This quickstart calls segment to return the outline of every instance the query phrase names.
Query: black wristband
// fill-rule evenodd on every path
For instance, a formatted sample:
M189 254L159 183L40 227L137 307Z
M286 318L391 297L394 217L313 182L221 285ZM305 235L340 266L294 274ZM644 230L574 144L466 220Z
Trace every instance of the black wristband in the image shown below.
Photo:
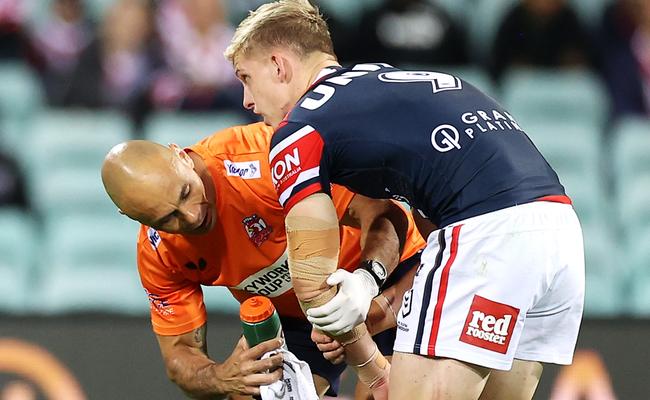
M360 263L359 267L369 272L376 282L380 292L387 279L387 271L384 265L380 262L376 260L365 260Z

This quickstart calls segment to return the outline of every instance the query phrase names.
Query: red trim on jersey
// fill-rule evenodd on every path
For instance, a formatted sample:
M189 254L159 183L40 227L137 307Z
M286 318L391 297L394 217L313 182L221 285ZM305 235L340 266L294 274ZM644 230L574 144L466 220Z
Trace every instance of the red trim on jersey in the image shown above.
M544 201L553 202L572 205L572 201L568 196L564 195L550 195L548 196L544 196L537 199L535 200L538 201Z
M276 131L280 129L286 125L288 124L288 119L289 113L286 113L281 122L279 123L277 128L274 130Z
M454 263L456 257L458 246L458 238L462 225L453 227L449 258L442 271L441 276L439 289L436 304L434 311L432 327L430 334L427 354L430 356L435 356L435 345L437 340L440 324L442 309L446 295L449 277L449 272L453 263Z
M284 206L284 211L286 215L292 207L300 201L312 194L317 193L322 191L321 185L318 181L314 183L309 185L301 190L295 195L290 197Z

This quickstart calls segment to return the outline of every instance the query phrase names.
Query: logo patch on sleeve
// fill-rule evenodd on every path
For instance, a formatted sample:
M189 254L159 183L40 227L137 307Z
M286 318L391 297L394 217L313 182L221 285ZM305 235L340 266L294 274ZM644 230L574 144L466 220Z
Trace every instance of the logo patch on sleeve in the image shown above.
M320 171L319 167L323 150L323 139L313 127L307 125L289 135L278 143L274 145L269 154L272 181L279 196L280 204L284 206L288 199L311 184L318 182Z
M460 337L460 341L479 347L506 355L519 312L519 309L505 304L495 302L477 295L475 295L466 319L463 330Z

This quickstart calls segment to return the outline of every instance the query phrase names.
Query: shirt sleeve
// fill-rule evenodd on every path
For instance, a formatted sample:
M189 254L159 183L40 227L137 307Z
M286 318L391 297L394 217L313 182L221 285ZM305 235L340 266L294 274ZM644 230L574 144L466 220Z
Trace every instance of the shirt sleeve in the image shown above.
M324 142L321 134L310 125L290 122L278 128L272 138L269 156L272 180L281 204L287 212L298 202L310 195L319 192L330 194L330 185L327 173L327 164L324 158Z
M188 281L179 273L174 271L163 259L164 250L159 238L156 240L138 240L137 261L140 278L149 302L153 330L156 334L170 336L185 334L203 325L207 320L206 312L201 288L198 283ZM158 234L155 230L149 228L148 236Z

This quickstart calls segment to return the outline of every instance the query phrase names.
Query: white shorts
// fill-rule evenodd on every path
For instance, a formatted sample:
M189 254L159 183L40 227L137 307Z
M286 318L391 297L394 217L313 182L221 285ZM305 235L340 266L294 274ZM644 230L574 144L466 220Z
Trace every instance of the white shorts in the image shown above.
M584 296L584 254L581 228L572 206L558 203L540 201L517 206L466 219L431 233L411 290L405 293L398 317L398 327L394 351L454 359L500 370L510 370L513 358L559 364L571 364L582 316Z

